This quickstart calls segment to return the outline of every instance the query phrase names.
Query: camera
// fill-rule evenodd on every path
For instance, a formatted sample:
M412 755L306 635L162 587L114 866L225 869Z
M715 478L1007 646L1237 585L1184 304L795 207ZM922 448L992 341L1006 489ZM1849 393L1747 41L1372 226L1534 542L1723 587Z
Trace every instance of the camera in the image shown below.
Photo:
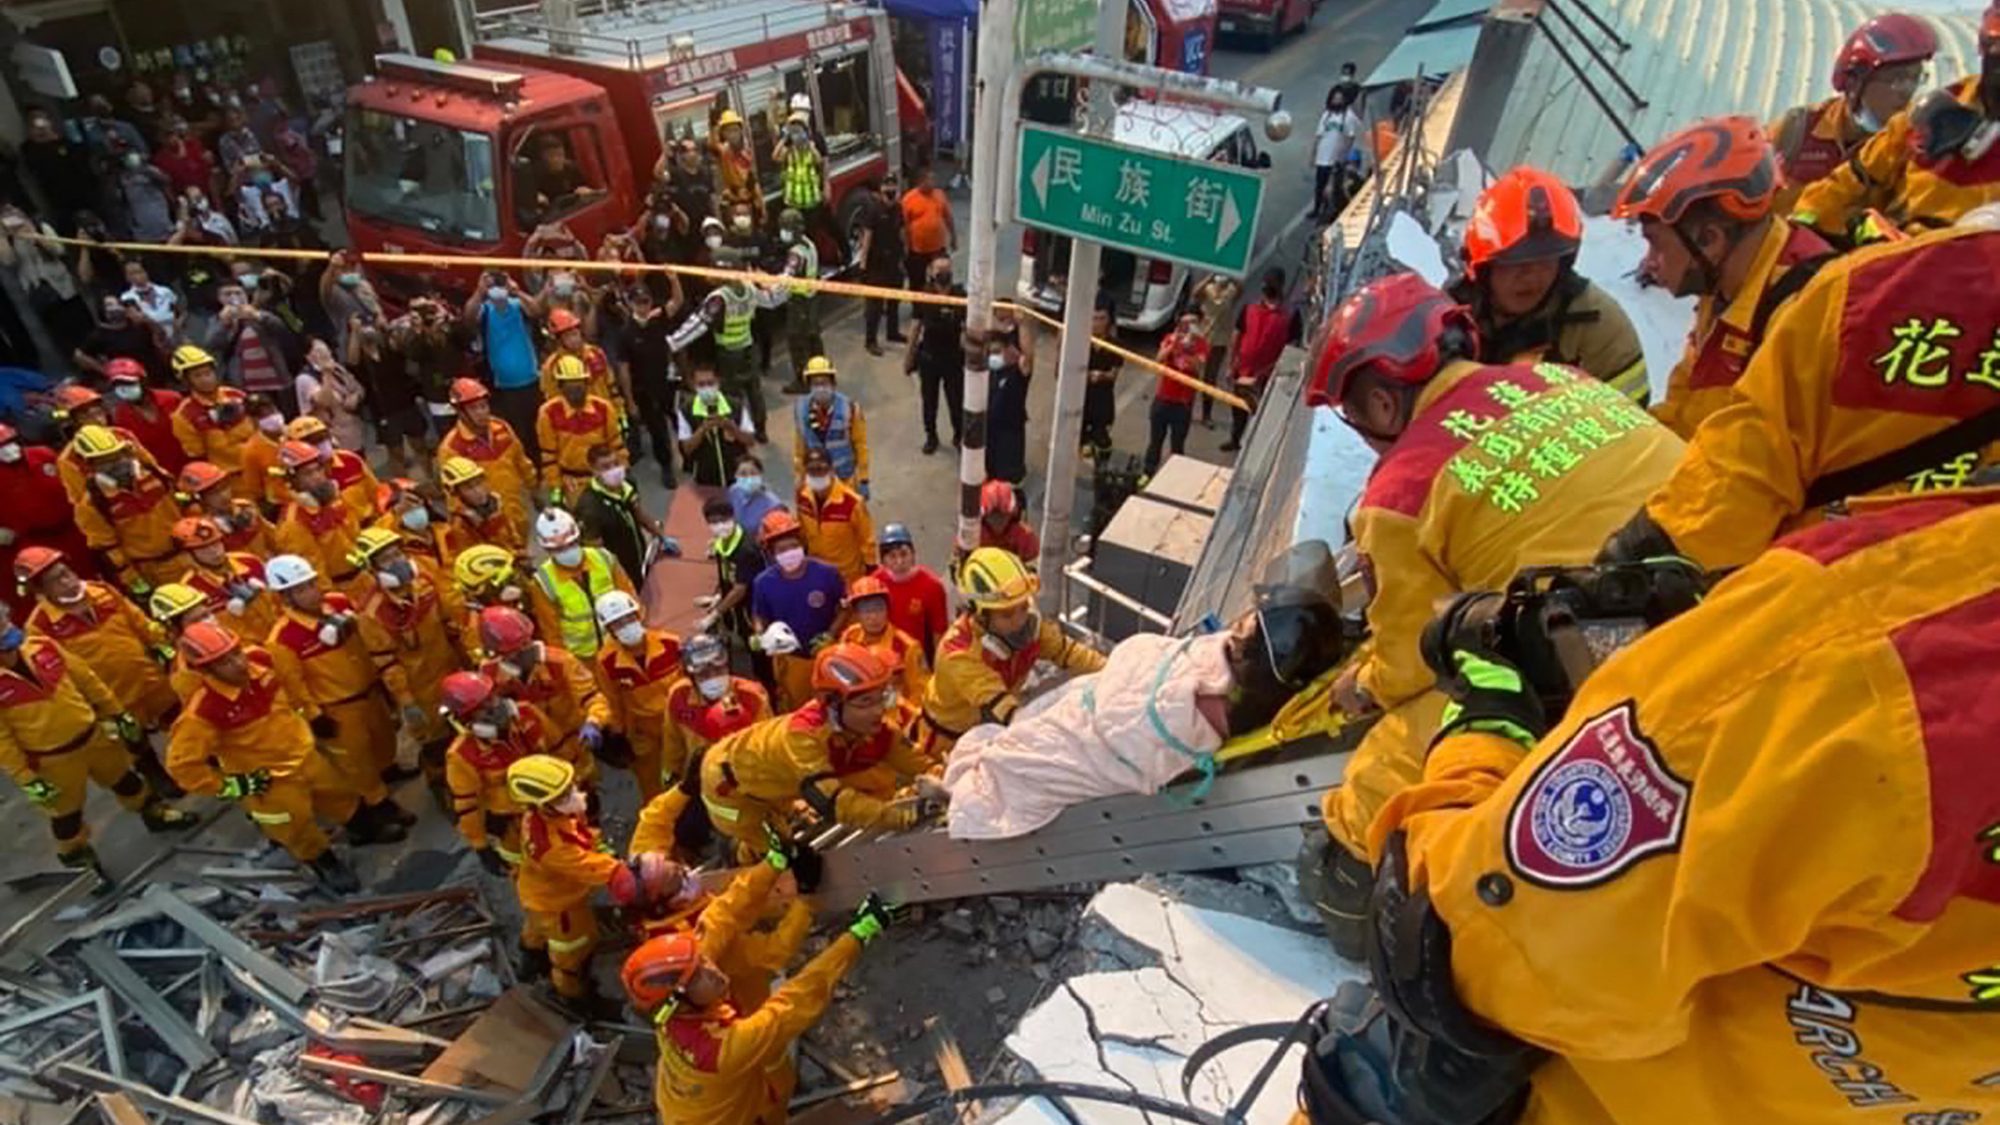
M1451 654L1461 648L1494 653L1518 668L1551 717L1563 713L1578 687L1596 667L1647 632L1698 604L1713 580L1686 558L1668 557L1637 562L1527 568L1517 573L1502 592L1483 591L1460 594L1426 626L1420 642L1422 657L1441 680L1458 675Z

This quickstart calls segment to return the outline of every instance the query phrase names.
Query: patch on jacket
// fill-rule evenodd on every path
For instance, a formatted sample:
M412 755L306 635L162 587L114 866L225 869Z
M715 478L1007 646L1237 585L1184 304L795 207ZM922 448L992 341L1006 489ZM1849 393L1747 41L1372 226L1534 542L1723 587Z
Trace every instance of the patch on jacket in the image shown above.
M1516 799L1507 824L1506 847L1509 864L1528 881L1554 889L1579 889L1606 883L1648 856L1677 849L1684 835L1690 785L1667 768L1655 744L1639 731L1633 702L1629 700L1585 722L1555 754L1542 763Z

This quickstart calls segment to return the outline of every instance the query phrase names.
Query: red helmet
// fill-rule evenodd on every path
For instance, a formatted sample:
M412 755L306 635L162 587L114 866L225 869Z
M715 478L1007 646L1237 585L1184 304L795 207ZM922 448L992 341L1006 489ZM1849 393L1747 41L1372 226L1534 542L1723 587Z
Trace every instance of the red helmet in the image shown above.
M1574 257L1580 246L1583 230L1583 216L1576 197L1564 183L1550 172L1521 166L1506 173L1481 193L1464 236L1464 256L1468 274L1476 277L1483 266Z
M1872 17L1849 36L1836 58L1832 79L1834 90L1844 93L1856 93L1874 71L1882 67L1929 60L1938 50L1935 30L1922 18L1902 12L1892 12Z
M1476 350L1476 326L1470 312L1414 273L1399 273L1372 281L1348 297L1334 312L1314 344L1310 361L1313 378L1305 397L1309 406L1339 407L1363 370L1394 382L1415 386L1428 381L1442 364L1441 337L1450 329L1462 334L1467 355Z
M64 561L62 552L51 547L31 546L20 550L16 557L14 570L17 581L25 586L53 566Z
M206 461L191 461L184 466L178 478L177 485L180 491L191 496L198 496L228 481L227 473L218 466Z
M1979 48L1982 54L1992 53L1996 43L2000 43L2000 0L1991 1L1982 16L1978 38Z
M845 698L873 690L880 691L890 684L892 672L871 649L858 644L844 642L834 644L821 651L814 661L811 676L812 690Z
M128 357L114 357L103 366L103 374L111 381L120 381L143 382L146 376L145 370L139 362Z
M573 312L566 308L558 308L549 313L547 325L550 332L554 334L559 334L582 326L581 320Z
M1780 180L1775 153L1761 125L1749 116L1726 116L1701 120L1670 136L1643 156L1620 191L1611 213L1618 219L1652 218L1665 223L1678 223L1692 203L1710 199L1728 217L1751 223L1768 215Z
M654 1011L671 1000L690 980L701 965L699 938L694 931L685 930L652 938L644 942L629 955L621 969L621 981L635 1010L645 1013Z
M1018 496L1012 484L1005 480L993 479L984 483L980 490L980 509L982 515L1001 513L1011 517L1018 514Z
M506 606L491 606L479 610L478 623L481 644L485 651L495 656L502 657L521 652L535 640L535 628L531 619L520 611Z
M455 407L487 399L491 396L488 388L473 378L461 376L452 381L449 391L450 402Z
M461 721L468 720L491 699L495 689L492 679L480 673L461 671L448 674L441 683L441 708L446 714Z
M788 510L780 508L767 513L761 522L758 531L758 541L761 546L767 546L777 539L790 535L802 535L802 528L796 517Z

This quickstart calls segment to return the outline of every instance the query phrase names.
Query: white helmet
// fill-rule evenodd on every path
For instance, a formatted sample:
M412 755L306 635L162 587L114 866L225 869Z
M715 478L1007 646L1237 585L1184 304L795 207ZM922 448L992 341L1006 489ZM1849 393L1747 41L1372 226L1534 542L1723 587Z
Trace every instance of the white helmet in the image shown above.
M789 102L789 110L810 113L812 107L810 96L802 91L791 95Z
M275 592L283 592L293 588L309 584L319 577L312 564L300 556L289 554L282 554L269 559L265 565L267 588Z
M536 519L536 535L541 546L546 550L554 551L572 545L580 539L580 530L573 516L565 510L558 508L548 508L541 512Z
M599 596L595 603L595 610L598 622L608 629L614 622L628 617L637 616L640 612L640 606L635 598L622 590L613 589Z

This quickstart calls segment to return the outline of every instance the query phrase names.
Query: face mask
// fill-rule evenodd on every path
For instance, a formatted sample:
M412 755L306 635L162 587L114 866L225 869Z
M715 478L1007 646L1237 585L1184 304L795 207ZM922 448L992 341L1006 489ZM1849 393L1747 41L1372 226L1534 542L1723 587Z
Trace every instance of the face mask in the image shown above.
M403 512L400 517L400 523L405 529L415 532L421 532L427 530L430 525L430 514L427 508L420 507Z
M733 219L734 228L740 232L749 232L752 228L752 219L747 216L738 216Z
M23 456L22 447L17 443L10 443L0 445L0 463L10 464L19 462Z
M720 700L726 693L730 685L729 676L723 675L700 679L696 685L703 698L712 701Z
M1872 135L1878 132L1882 128L1883 122L1878 118L1864 105L1857 104L1852 115L1852 120L1865 134Z
M621 488L625 481L626 475L626 468L621 465L613 465L599 474L599 480L606 487L614 490Z
M261 274L254 272L239 275L237 281L246 291L253 290L257 287L261 278Z
M24 642L24 631L18 626L9 625L4 631L0 631L0 651L12 652L18 650Z
M749 475L737 478L736 487L747 493L760 491L763 486L763 481L760 475Z
M808 489L814 492L824 492L831 488L833 480L832 476L822 475L812 475L808 474L807 479Z
M704 241L707 247L712 250L721 248L724 238L720 235L712 234L705 237Z
M393 590L408 586L415 578L414 564L406 559L399 559L384 566L377 574L377 582L382 588Z
M613 631L615 637L621 644L631 647L636 647L643 643L645 636L645 630L643 625L636 622L632 622L617 627Z
M252 182L259 186L269 186L272 182L273 178L271 173L267 172L258 172L253 175Z
M509 728L517 712L512 700L505 700L497 710L486 712L486 717L468 724L468 729L475 737L485 741L494 741L504 736Z
M139 167L141 163L141 159L138 153L128 153L123 156L123 161L126 167L135 169Z
M555 560L564 567L575 567L581 564L583 557L583 550L579 545L565 548L554 553Z
M260 418L257 423L258 429L267 436L275 437L283 433L285 421L282 415L274 413Z
M486 292L488 300L492 302L498 303L506 300L509 294L508 289L502 286L490 286Z
M806 553L802 547L792 547L777 552L775 560L780 569L787 572L795 570L802 566Z
M120 383L113 388L114 395L125 402L139 402L144 396L144 389L140 384Z
M998 354L988 355L987 362L988 371L999 372L1005 365L1004 357Z
M830 401L834 392L834 388L824 384L815 384L810 389L810 395L814 402L823 404Z
M338 276L338 283L341 287L349 289L357 288L361 283L361 274L353 272L346 272Z
M711 405L721 397L719 387L710 386L696 387L696 394L701 401Z
M790 244L794 242L796 237L795 233L790 230L781 230L779 236L781 241L786 244Z
M331 503L337 495L337 487L332 481L321 481L310 488L309 494L322 504Z
M574 294L576 287L576 281L565 278L556 280L553 285L554 292L559 296L568 296Z
M718 540L727 539L735 530L735 525L732 520L708 524L708 528L713 538Z
M331 439L325 439L316 443L316 447L323 458L331 460L334 453L334 447Z

